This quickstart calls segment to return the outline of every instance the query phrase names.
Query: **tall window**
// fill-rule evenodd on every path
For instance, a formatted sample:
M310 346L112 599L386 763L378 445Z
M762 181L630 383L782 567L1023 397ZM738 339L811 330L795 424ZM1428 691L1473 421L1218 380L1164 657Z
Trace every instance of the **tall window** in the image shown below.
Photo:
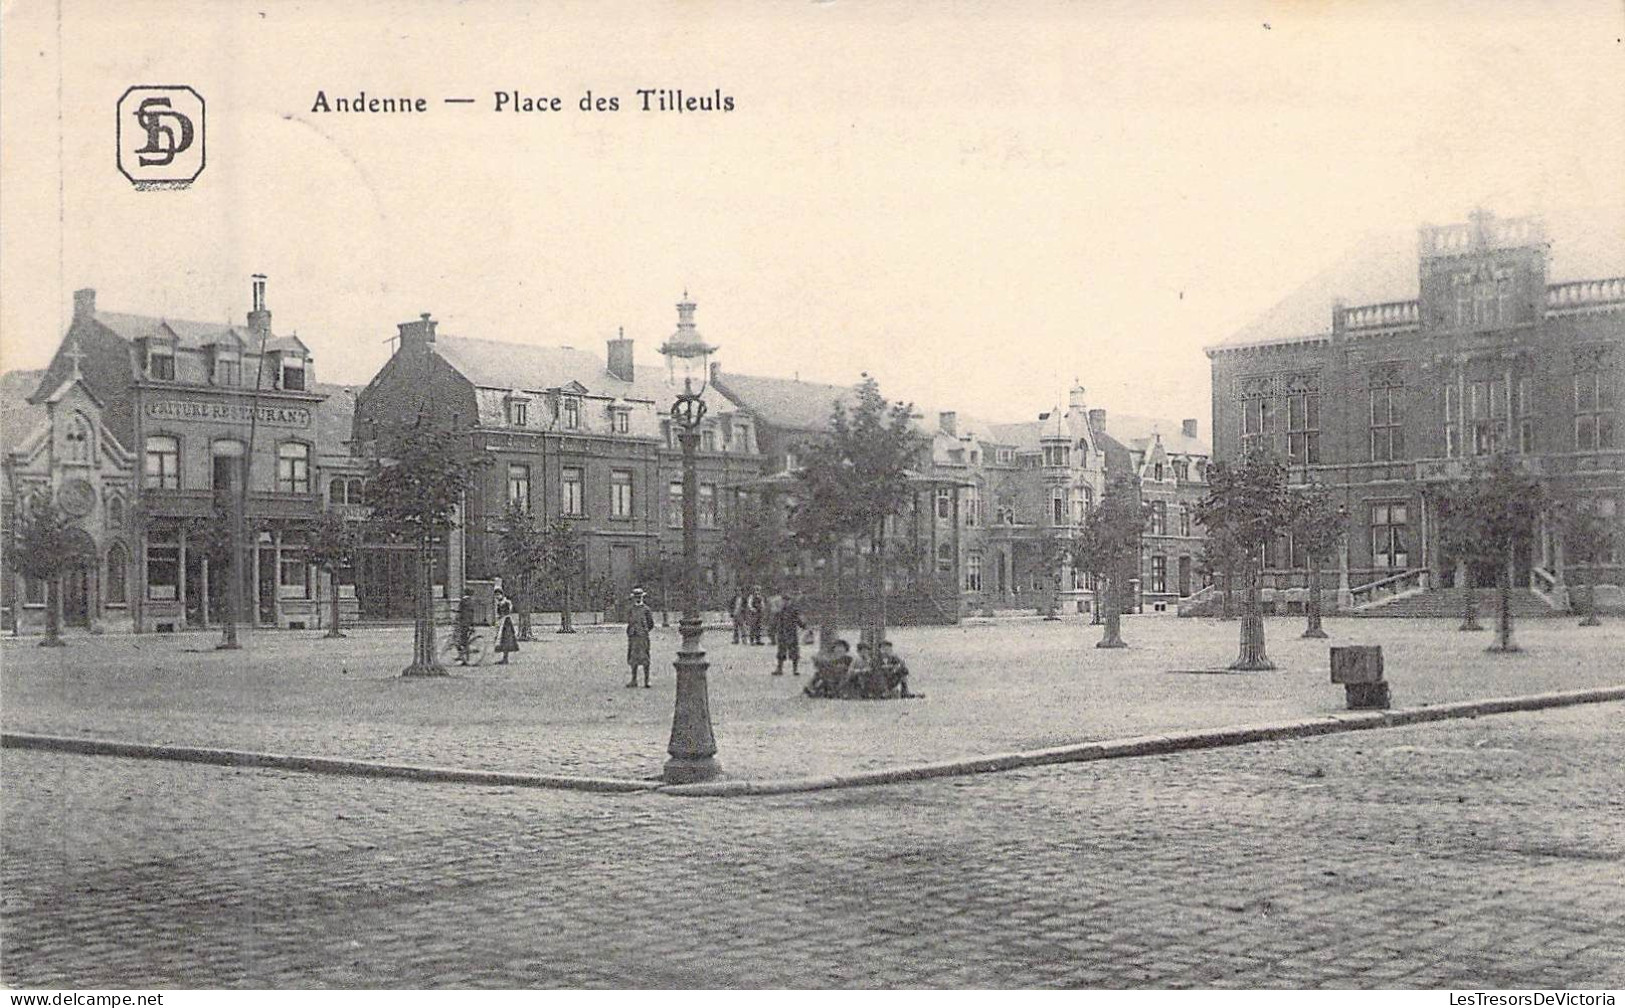
M972 550L967 554L965 568L965 586L967 591L980 591L982 587L982 566L983 556L981 550Z
M937 568L939 572L951 572L953 568L953 546L948 543L940 543L937 549Z
M583 469L579 467L562 467L561 475L560 512L566 516L583 516Z
M979 514L981 503L980 486L972 485L966 488L966 504L963 515L964 523L967 527L973 527L979 524Z
M1073 524L1080 526L1086 523L1092 504L1092 489L1087 486L1078 487L1078 495L1073 501Z
M175 380L175 361L173 348L166 344L154 343L148 345L147 358L147 373L150 378L161 380Z
M125 524L125 502L120 496L112 496L107 501L107 523L110 528L117 529L123 528Z
M1167 527L1167 506L1165 502L1157 501L1151 504L1150 527L1150 535L1165 535Z
M1052 525L1061 526L1067 524L1069 490L1063 486L1056 486L1051 489L1051 513Z
M297 531L290 531L283 534L278 555L278 597L301 599L310 597L311 591L310 569L305 533Z
M1164 463L1154 463L1153 470L1153 480L1160 483L1164 480L1165 470Z
M1192 534L1192 521L1191 510L1188 505L1181 504L1179 508L1179 535L1183 537L1190 537Z
M1404 458L1403 429L1403 389L1399 367L1390 365L1373 369L1370 376L1370 386L1368 392L1370 461L1390 461Z
M305 494L310 493L310 475L309 466L310 446L301 442L286 442L278 447L278 492Z
M698 490L698 496L697 507L699 528L715 528L717 524L717 511L716 488L711 484L700 484Z
M531 493L531 474L529 465L519 464L509 464L507 468L508 502L513 508L526 512L530 511Z
M1445 449L1447 458L1456 458L1462 456L1461 433L1461 400L1456 377L1449 376L1444 387L1444 419Z
M936 515L938 519L947 520L951 517L951 489L946 487L939 487L936 492Z
M1470 383L1468 398L1472 425L1473 455L1492 455L1506 443L1508 412L1508 389L1505 379L1494 378Z
M610 517L617 519L629 519L634 518L633 471L617 469L610 472Z
M624 434L629 432L630 416L630 410L617 408L612 413L613 430L615 433Z
M1070 457L1070 449L1068 445L1062 444L1058 445L1044 445L1043 450L1043 465L1048 466L1063 467L1069 465Z
M1403 503L1378 503L1371 506L1370 522L1371 549L1374 567L1408 568L1408 506Z
M89 462L91 458L91 430L89 422L83 414L75 412L69 417L65 438L64 454L66 462L83 463Z
M1604 348L1584 348L1575 352L1574 364L1575 446L1578 451L1615 448L1615 413L1617 406L1615 392L1608 371L1608 353Z
M237 386L241 384L241 358L234 352L221 351L217 349L214 364L213 382L217 385L224 386Z
M1270 449L1270 439L1274 432L1273 395L1273 386L1270 378L1249 379L1243 383L1241 393L1242 423L1242 447L1244 455Z
M525 400L510 399L505 402L506 416L506 423L511 426L522 427L528 424L528 404Z
M1299 465L1311 465L1320 463L1319 440L1319 426L1320 392L1309 389L1299 389L1291 392L1287 399L1287 426L1288 432L1287 447L1289 463Z
M680 528L682 524L683 484L681 480L671 480L668 486L667 507L667 525L672 528Z
M707 452L712 452L716 451L716 434L713 428L707 428L701 431L701 439L700 450Z
M106 602L110 605L126 605L128 600L127 578L128 574L128 552L122 543L114 543L108 551L106 564L105 591Z
M300 357L288 357L283 360L281 377L282 381L281 385L282 389L290 391L304 391L306 387L306 361Z
M580 427L580 403L578 399L572 398L565 398L562 407L563 427L568 430L573 430Z
M1151 559L1151 583L1150 590L1154 593L1165 593L1167 589L1167 557L1160 555L1153 555Z
M174 601L178 596L180 569L179 531L172 527L157 527L149 530L146 537L147 599L157 601Z
M1186 459L1176 459L1172 464L1176 480L1182 482L1190 481L1190 462Z
M211 475L212 487L215 491L228 491L240 489L244 466L245 446L243 442L232 439L216 439L211 445L212 471Z
M1523 454L1529 454L1536 451L1536 432L1538 412L1537 400L1533 393L1533 382L1529 375L1517 377L1516 386L1515 413L1517 418L1518 444L1518 451Z
M179 466L180 462L179 439L173 436L153 435L146 438L144 485L150 489L179 489L180 483Z

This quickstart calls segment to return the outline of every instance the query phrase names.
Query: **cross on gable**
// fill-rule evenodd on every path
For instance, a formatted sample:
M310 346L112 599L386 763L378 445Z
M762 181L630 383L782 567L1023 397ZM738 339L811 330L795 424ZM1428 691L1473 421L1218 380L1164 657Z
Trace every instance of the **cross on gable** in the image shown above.
M74 373L79 375L82 360L87 356L79 347L76 339L71 345L69 350L63 355L72 360Z

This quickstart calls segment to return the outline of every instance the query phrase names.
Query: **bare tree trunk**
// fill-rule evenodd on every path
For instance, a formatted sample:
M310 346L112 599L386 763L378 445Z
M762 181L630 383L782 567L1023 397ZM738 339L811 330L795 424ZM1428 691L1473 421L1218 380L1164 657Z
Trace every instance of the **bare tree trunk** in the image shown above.
M1600 622L1596 607L1596 575L1590 563L1579 567L1584 571L1582 578L1582 586L1584 590L1584 616L1578 625L1584 627L1600 626Z
M1241 622L1238 659L1228 668L1240 671L1259 671L1272 670L1277 667L1267 658L1264 627L1261 610L1260 587L1260 569L1255 559L1247 565L1247 581L1244 593L1244 609Z
M1233 592L1233 588L1235 573L1235 567L1232 561L1222 574L1223 586L1221 604L1221 620L1231 620L1235 618Z
M1094 646L1098 648L1124 648L1128 646L1121 636L1121 586L1124 580L1121 576L1123 565L1119 564L1117 572L1108 576L1107 580L1105 626L1103 638Z
M417 613L414 625L414 661L403 671L402 676L417 677L448 676L445 668L439 664L435 649L436 638L433 602L433 567L432 538L426 533L420 540L418 547L418 586Z
M532 575L527 571L520 576L519 620L519 639L523 641L533 641L531 593Z
M1483 627L1478 620L1478 603L1472 563L1464 561L1461 565L1461 581L1463 621L1458 630L1463 631L1482 631Z
M1318 557L1312 553L1308 558L1308 572L1309 578L1307 612L1307 626L1302 638L1324 639L1328 636L1322 627L1321 596L1321 574Z
M556 632L560 634L574 634L576 630L573 624L572 607L572 602L569 576L567 574L561 581L561 616L560 627Z
M66 646L60 631L62 619L61 607L63 590L60 574L44 579L47 596L45 610L45 636L38 646L47 647L59 647Z
M1496 641L1486 650L1504 654L1522 650L1515 642L1513 637L1512 584L1515 571L1515 561L1510 549L1499 580L1497 599Z

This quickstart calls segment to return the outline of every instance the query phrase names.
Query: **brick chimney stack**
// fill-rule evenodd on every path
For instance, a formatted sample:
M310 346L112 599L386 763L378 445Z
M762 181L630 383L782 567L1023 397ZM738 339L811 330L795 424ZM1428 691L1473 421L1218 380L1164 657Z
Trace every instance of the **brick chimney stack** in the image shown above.
M436 321L432 320L430 313L421 313L420 320L398 324L401 351L410 350L423 353L435 340Z
M255 274L251 277L252 285L252 307L247 316L248 328L256 337L269 337L271 330L271 314L266 305L266 276L262 274Z
M611 376L630 383L634 380L635 368L633 360L634 341L624 337L624 328L620 328L617 339L607 340L607 370Z
M92 318L96 310L96 291L92 288L85 288L74 291L74 309L73 316L75 320Z
M1190 439L1196 439L1198 436L1198 420L1193 418L1182 419L1181 426L1183 436Z

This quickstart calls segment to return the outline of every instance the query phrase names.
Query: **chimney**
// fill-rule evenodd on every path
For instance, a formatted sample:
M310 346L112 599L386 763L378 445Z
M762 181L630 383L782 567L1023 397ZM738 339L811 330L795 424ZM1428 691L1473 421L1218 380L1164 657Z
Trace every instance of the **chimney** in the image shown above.
M617 339L607 340L607 369L610 375L624 381L633 382L635 372L633 358L634 341L624 337L624 328L620 328Z
M1088 411L1089 422L1092 427L1098 429L1103 427L1107 412L1104 408L1095 408Z
M419 321L398 324L400 350L422 351L435 341L435 331L437 323L431 319L430 313L421 313Z
M1197 419L1192 418L1182 419L1181 425L1183 437L1195 440L1198 436L1198 423Z
M74 291L74 320L88 319L94 316L96 309L96 291L92 288L84 288Z
M1085 388L1080 385L1075 385L1070 389L1068 403L1070 408L1079 409L1086 407Z
M271 314L266 305L266 276L262 274L255 274L251 277L252 283L252 307L247 317L248 327L254 335L268 338L271 330Z
M957 415L956 411L944 411L939 413L939 429L942 433L952 436L957 437Z

